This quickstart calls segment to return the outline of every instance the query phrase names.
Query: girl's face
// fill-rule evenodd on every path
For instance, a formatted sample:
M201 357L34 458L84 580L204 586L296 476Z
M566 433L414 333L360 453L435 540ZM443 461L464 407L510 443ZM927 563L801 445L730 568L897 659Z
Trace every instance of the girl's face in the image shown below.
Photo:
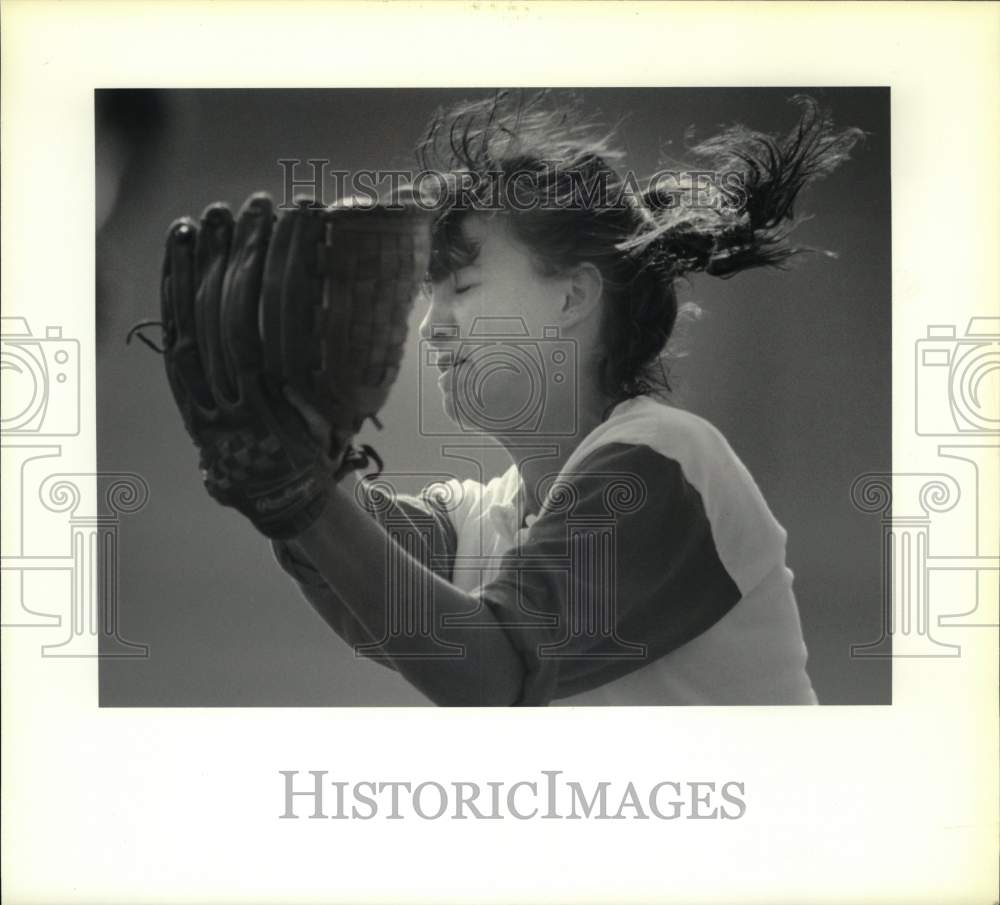
M437 353L438 383L447 416L465 429L499 435L529 431L544 432L568 413L557 410L570 387L562 385L575 374L574 340L567 338L567 312L571 309L572 283L569 277L541 275L528 250L511 234L505 216L467 215L462 224L464 236L480 249L474 262L432 286L431 304L420 326L421 339Z

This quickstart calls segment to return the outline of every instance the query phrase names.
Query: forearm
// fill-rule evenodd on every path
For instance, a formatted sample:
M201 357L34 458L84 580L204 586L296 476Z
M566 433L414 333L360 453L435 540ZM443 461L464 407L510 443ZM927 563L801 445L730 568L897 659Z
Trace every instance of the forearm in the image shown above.
M444 625L447 616L466 615L476 611L478 600L435 574L393 541L378 522L362 509L349 489L338 487L331 491L330 501L319 519L290 543L307 558L372 638L385 639L388 616L387 545L392 545L393 580L401 588L427 587L431 589L433 632L417 632L406 637L406 657L393 657L393 643L386 644L384 651L402 675L438 705L506 705L515 701L521 693L524 672L522 660L488 606L477 612L476 625ZM461 646L461 652L449 657L441 657L442 643Z
M395 664L378 649L378 638L373 637L365 627L361 625L340 597L320 575L304 552L292 541L272 541L272 547L277 563L284 572L295 581L303 597L330 628L354 651L389 669L395 670Z

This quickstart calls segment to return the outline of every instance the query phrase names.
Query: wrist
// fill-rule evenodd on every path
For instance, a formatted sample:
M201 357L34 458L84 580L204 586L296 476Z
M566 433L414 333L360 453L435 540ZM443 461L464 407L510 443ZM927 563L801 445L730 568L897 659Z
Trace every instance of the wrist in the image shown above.
M354 478L340 482L328 476L322 486L300 515L289 520L287 527L289 532L281 539L294 541L305 546L312 546L317 540L329 538L331 532L344 523L346 510L352 506L357 482Z
M205 481L208 491L219 503L236 509L247 518L261 534L273 540L291 540L321 517L330 491L327 475L320 472L307 471L289 475L280 480L267 482L253 481L223 488L209 480Z

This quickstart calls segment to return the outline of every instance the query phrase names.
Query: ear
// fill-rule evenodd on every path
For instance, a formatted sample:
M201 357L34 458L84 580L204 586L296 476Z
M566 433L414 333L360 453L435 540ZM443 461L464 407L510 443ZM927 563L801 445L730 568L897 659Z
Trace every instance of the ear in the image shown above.
M585 262L575 266L568 276L561 311L563 326L572 326L588 319L598 309L603 293L603 277L599 269L592 263Z

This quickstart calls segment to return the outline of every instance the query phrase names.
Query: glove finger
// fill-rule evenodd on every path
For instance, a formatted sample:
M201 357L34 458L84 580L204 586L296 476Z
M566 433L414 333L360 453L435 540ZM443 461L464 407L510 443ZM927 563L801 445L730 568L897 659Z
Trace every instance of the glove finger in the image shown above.
M161 280L161 316L165 338L164 360L169 384L189 429L193 427L192 419L197 408L207 413L215 407L208 385L205 368L198 347L195 320L195 302L198 283L198 274L195 251L198 237L198 227L193 219L185 217L174 221L169 228L166 241Z
M195 326L199 351L213 395L217 401L234 399L237 389L229 381L225 366L221 326L222 293L234 228L232 215L227 205L216 203L208 207L203 215L196 250L199 281L195 302Z
M296 386L309 386L319 346L314 340L316 335L316 314L322 305L323 282L319 274L317 263L324 227L322 209L317 205L304 205L284 214L277 224L268 253L263 289L261 326L267 370L281 384L290 383Z
M288 384L299 389L312 388L315 373L321 368L320 353L321 347L317 339L320 312L324 305L324 281L320 272L320 257L327 228L327 215L319 205L305 205L291 213L295 220L295 228L286 259L281 305L281 353L282 371Z
M259 329L260 300L265 261L273 225L273 206L270 196L257 192L246 201L236 222L222 294L221 325L225 372L228 383L238 389L240 402L243 394L242 384L249 379L255 380L263 365L263 355Z
M260 303L259 329L263 348L265 372L279 385L284 379L281 364L281 314L282 292L285 275L285 266L296 223L291 211L280 216L273 228L266 257Z

